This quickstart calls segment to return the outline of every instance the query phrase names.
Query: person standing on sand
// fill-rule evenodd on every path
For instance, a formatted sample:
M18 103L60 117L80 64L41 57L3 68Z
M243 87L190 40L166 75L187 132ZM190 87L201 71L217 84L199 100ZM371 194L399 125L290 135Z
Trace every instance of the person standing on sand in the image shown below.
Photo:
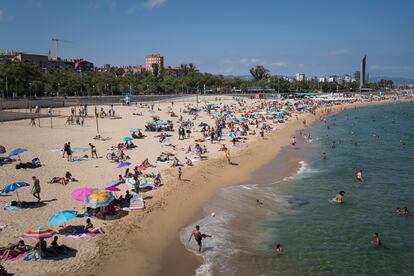
M91 155L93 159L94 157L95 155L95 158L98 158L96 150L96 148L93 144L89 143L89 145L91 149Z
M41 199L40 198L41 187L40 186L40 180L35 177L37 176L33 176L32 178L34 183L33 182L32 192L33 196L37 198L38 200L39 203Z
M198 225L197 224L195 230L193 230L192 234L191 234L189 239L188 242L190 242L192 237L194 236L194 238L198 244L199 248L199 252L201 252L202 246L202 239L208 237L212 237L212 235L204 234L203 235L200 231L200 226Z
M72 156L71 143L69 142L68 141L66 151L67 157L67 161L72 161Z
M182 169L180 166L178 169L178 178L181 182L182 178Z
M67 151L68 144L66 143L65 142L63 149L62 159L63 158L64 158Z
M225 157L227 160L228 164L231 164L230 155L230 151L228 148L225 152Z

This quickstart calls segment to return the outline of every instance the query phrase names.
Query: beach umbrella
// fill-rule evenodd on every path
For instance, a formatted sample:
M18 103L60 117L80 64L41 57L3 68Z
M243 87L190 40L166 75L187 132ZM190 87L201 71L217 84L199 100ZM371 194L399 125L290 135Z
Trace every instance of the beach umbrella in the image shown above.
M121 183L120 182L119 180L114 180L109 182L105 184L104 183L105 187L110 187L115 186Z
M24 182L15 182L10 184L9 184L4 187L1 191L3 193L9 193L15 191L17 196L19 202L20 201L19 198L17 190L23 187L31 186L28 183Z
M120 191L120 189L116 187L110 186L108 187L107 187L103 190L106 190L112 192Z
M21 148L17 148L13 150L9 153L8 157L14 156L17 155L20 162L21 162L20 155L22 153L26 152L27 150L28 149Z
M2 154L6 153L6 148L4 146L0 145L0 154Z
M42 239L49 238L53 236L53 235L57 233L51 229L49 229L40 227L35 229L34 229L27 232L23 235L18 238L27 238Z
M117 167L117 168L121 168L126 167L132 164L129 162L122 162L118 164Z
M227 135L232 138L236 137L237 136L235 132L229 132Z
M126 184L127 184L132 187L134 187L135 183L136 183L134 179L135 178L129 178L126 180Z
M114 200L114 196L113 196L112 192L104 190L95 190L86 198L85 202L87 207L94 208L102 207L106 206Z
M141 129L135 128L131 128L130 127L129 132L137 132Z
M96 189L88 187L81 187L83 188L78 188L74 190L71 194L72 198L78 201L85 201L89 194L96 190Z
M159 120L155 121L155 124L160 125L167 125L167 122L166 122L162 120Z
M134 140L130 137L123 137L122 140L126 142Z
M49 218L48 223L50 225L56 225L63 224L70 221L71 220L75 217L77 216L78 212L73 210L65 210L55 214Z
M237 121L242 122L246 120L246 118L244 117L239 117L238 116Z

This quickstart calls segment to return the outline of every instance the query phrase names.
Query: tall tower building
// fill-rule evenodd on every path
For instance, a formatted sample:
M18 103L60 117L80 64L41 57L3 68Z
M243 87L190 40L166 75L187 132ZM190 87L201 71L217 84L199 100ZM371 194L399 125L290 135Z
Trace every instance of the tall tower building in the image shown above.
M362 60L361 62L360 79L360 88L363 88L364 84L365 86L366 80L366 55L365 55Z

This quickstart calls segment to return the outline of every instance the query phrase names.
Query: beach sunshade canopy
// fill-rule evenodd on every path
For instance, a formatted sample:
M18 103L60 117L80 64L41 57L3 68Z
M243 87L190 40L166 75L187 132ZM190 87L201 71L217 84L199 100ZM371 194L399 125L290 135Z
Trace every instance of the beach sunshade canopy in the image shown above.
M6 148L4 146L0 145L0 154L2 154L6 153Z
M24 182L15 182L10 184L9 184L4 187L1 191L3 193L9 193L15 191L20 188L30 186L28 183Z
M236 137L237 136L235 132L229 132L227 135L232 138Z
M13 156L18 155L27 151L27 149L21 148L17 148L13 150L9 153L8 157L9 155L9 157Z
M118 164L117 167L117 168L121 168L126 167L132 164L129 162L122 162Z
M114 199L112 192L104 190L97 190L95 191L94 191L87 197L85 202L87 207L94 208L103 207L109 205Z
M48 223L50 225L57 225L65 223L70 221L75 217L77 216L78 212L74 210L65 210L55 214L49 218Z
M149 183L148 180L142 177L139 177L138 179L140 184L140 188L141 188L148 184ZM135 187L136 181L135 182L134 178L129 178L126 180L126 184L127 184L132 187Z
M74 190L71 194L72 198L78 201L85 201L89 194L96 190L96 189L88 187L81 187L83 188L78 188Z
M155 124L160 125L167 125L167 122L166 122L162 120L159 120L155 121Z
M129 132L137 132L141 129L136 128L129 128Z
M122 140L126 142L134 140L130 137L123 137Z
M120 189L116 187L110 186L108 187L107 187L103 190L106 190L112 192L120 191Z
M19 237L22 238L29 238L40 239L44 239L52 237L55 233L52 229L49 229L40 227L35 229L34 229L27 232L23 235Z

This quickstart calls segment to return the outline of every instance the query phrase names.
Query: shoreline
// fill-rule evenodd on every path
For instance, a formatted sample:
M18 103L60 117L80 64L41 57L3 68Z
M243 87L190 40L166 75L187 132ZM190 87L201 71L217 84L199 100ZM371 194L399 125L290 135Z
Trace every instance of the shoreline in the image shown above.
M134 214L125 222L128 230L134 230L129 233L122 231L124 227L113 225L117 230L117 240L128 240L128 253L118 248L111 248L108 242L100 241L99 254L89 261L87 266L80 267L78 271L66 275L86 274L91 275L98 273L94 269L98 264L102 267L98 275L107 275L119 273L121 268L123 274L131 274L138 271L145 271L147 275L159 275L163 271L175 271L171 268L178 266L175 260L180 259L180 264L184 264L194 272L193 268L199 266L202 260L186 250L179 240L178 235L179 231L188 224L201 213L203 207L212 197L221 188L247 181L257 169L267 164L276 157L282 148L290 143L291 136L297 131L304 128L301 119L306 118L308 127L322 115L326 115L321 108L315 115L307 113L296 122L293 118L286 126L267 135L265 140L258 139L249 143L232 157L233 161L240 165L229 167L223 159L211 159L186 171L184 178L189 179L184 184L173 181L168 183L169 189L165 194L166 196L153 204L142 214ZM391 104L397 102L388 100L379 102L360 102L344 105L331 106L332 114L347 109L356 107L381 104ZM249 164L250 160L255 160L255 164ZM109 231L109 235L113 235L113 231Z

